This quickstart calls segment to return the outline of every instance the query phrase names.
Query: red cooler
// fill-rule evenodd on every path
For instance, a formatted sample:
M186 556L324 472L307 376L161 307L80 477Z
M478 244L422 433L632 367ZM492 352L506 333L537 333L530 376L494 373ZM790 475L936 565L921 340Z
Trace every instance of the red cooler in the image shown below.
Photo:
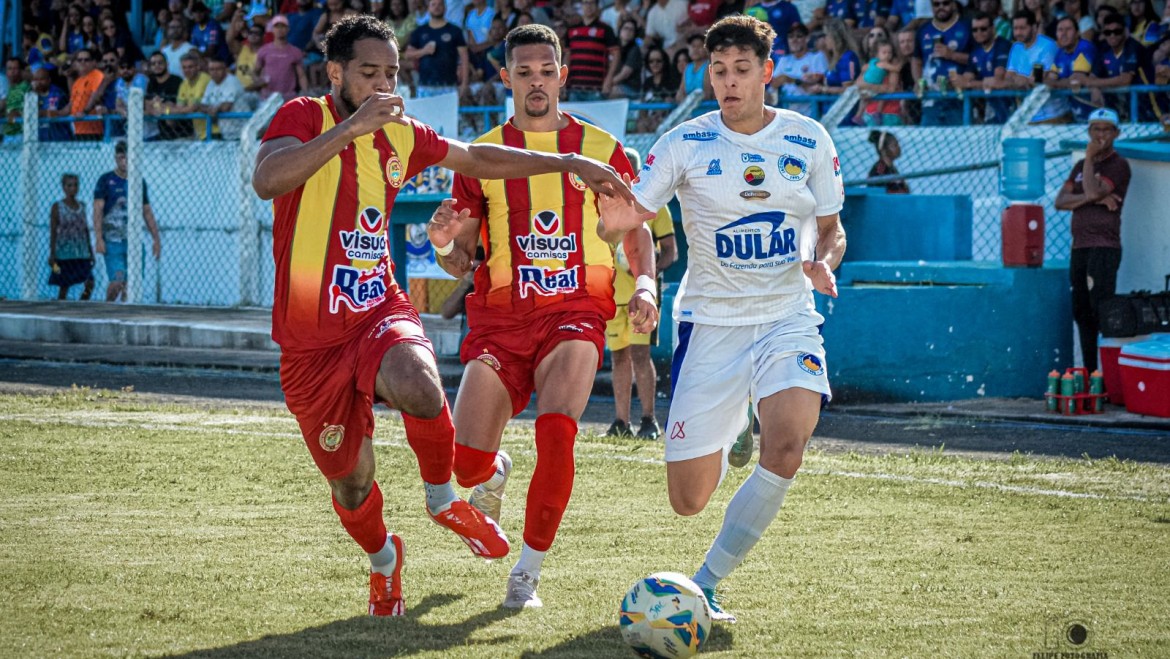
M1002 212L1002 256L1004 265L1008 267L1039 267L1043 266L1044 248L1044 218L1042 205L1013 203Z
M1125 405L1125 392L1122 382L1121 370L1118 363L1121 351L1125 346L1136 343L1145 342L1151 339L1151 334L1132 337L1114 338L1098 337L1099 361L1109 402L1116 405Z
M1170 341L1155 340L1127 345L1121 349L1119 361L1125 393L1126 409L1132 413L1166 418L1170 418Z

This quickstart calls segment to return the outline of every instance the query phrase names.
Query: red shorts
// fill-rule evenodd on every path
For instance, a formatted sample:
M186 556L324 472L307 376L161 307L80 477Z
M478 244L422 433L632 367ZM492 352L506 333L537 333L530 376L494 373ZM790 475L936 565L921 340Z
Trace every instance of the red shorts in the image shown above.
M354 469L364 438L372 436L374 425L375 380L384 355L394 345L412 343L433 350L415 310L403 295L402 300L391 300L372 312L374 316L367 329L347 343L316 350L282 351L280 376L287 407L297 419L307 446L321 473L329 480L345 477Z
M461 348L461 360L464 364L477 359L492 367L500 378L508 392L512 402L514 417L527 407L535 386L534 378L537 365L559 344L566 341L591 341L598 351L598 368L602 366L606 322L599 313L592 311L570 311L544 314L535 318L524 317L504 323L479 321L472 327Z

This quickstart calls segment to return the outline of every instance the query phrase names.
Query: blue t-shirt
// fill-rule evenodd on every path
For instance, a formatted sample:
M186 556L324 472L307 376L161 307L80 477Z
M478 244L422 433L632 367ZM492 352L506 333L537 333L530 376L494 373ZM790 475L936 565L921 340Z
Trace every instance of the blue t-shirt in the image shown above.
M1123 44L1122 53L1116 53L1106 44L1098 54L1093 73L1097 78L1109 78L1116 77L1124 73L1136 73L1139 67L1141 49L1139 44L1131 38L1127 38Z
M828 0L825 6L825 13L827 18L836 18L843 21L847 19L854 19L853 6L854 4L852 0Z
M899 27L909 25L916 17L916 9L914 0L893 0L889 12L889 16L899 16Z
M996 69L1002 68L1006 69L1011 45L1004 39L996 37L991 47L985 50L982 46L974 43L970 55L970 69L978 80L994 77ZM1008 99L1002 98L987 99L985 121L989 123L1004 123L1010 114Z
M419 50L432 42L436 42L436 51L432 54L418 59L418 84L424 86L458 86L458 69L459 61L458 48L467 46L461 29L449 23L437 29L427 24L421 25L411 32L409 45Z
M1026 47L1022 42L1015 42L1010 50L1007 71L1031 78L1037 63L1044 72L1050 70L1055 60L1056 54L1060 49L1055 41L1043 34L1039 34L1031 47Z
M779 0L771 3L763 3L757 6L765 11L768 22L777 34L773 44L773 53L778 56L788 54L788 41L787 37L788 31L793 24L801 21L799 13L794 4L786 0Z
M127 180L111 171L102 175L98 180L94 189L94 201L104 201L103 216L102 237L105 242L126 242L127 209ZM149 204L146 182L143 180L143 191L142 204Z
M836 87L841 86L845 83L855 80L860 70L860 61L858 55L849 49L843 53L834 67L826 72L825 83L829 86Z
M948 59L933 57L936 42L940 41L955 51L969 54L974 44L971 34L970 24L961 18L942 31L931 22L924 24L917 33L915 54L923 63L922 77L931 89L938 89L938 79L948 79L951 70L962 73L966 70L963 65Z
M877 0L851 0L851 12L856 22L856 28L869 28L874 26L875 20L878 13L878 4Z
M314 7L303 13L298 11L287 14L289 25L288 42L298 48L304 50L311 40L313 32L322 14L322 9Z
M70 109L67 96L60 88L51 84L48 92L38 97L40 111L56 111L68 114ZM42 122L39 127L39 141L69 141L72 136L69 123L52 123Z
M226 62L229 61L230 53L227 46L225 32L219 23L213 19L209 19L206 25L201 27L197 24L192 26L190 41L198 50L216 56Z

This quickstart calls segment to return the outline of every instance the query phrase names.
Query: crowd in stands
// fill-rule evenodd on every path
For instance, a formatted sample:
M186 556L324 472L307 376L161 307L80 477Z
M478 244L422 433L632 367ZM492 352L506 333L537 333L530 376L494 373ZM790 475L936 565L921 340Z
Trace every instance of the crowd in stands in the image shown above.
M561 37L570 71L565 93L567 101L625 98L644 103L675 104L696 90L711 98L703 32L725 14L745 13L770 23L776 30L771 102L815 115L848 87L857 85L863 100L843 123L864 126L963 124L963 95L972 94L973 123L1002 123L1014 111L1020 97L989 92L1027 89L1042 84L1061 91L1031 119L1035 122L1083 121L1095 107L1110 106L1128 118L1129 97L1110 93L1110 88L1170 83L1170 1L1160 8L1154 0L1020 0L1020 6L1005 9L999 0L693 0L256 0L145 0L142 39L132 37L128 0L33 0L26 5L21 53L7 60L0 96L8 121L3 128L5 139L19 139L24 95L35 93L42 117L125 115L129 90L137 86L145 92L148 139L203 139L208 125L201 119L167 117L196 113L210 115L212 134L230 136L240 120L218 120L219 113L251 111L267 95L321 94L328 88L321 46L330 25L354 12L371 12L394 28L403 58L400 85L416 98L455 90L465 105L502 105L505 93L499 73L504 57L504 38L510 28L534 22L549 25ZM101 140L106 130L125 131L120 122L87 121L41 123L41 140ZM1170 95L1161 90L1140 95L1137 120L1163 122L1170 130ZM665 110L641 112L636 130L653 130ZM900 99L873 96L906 91Z

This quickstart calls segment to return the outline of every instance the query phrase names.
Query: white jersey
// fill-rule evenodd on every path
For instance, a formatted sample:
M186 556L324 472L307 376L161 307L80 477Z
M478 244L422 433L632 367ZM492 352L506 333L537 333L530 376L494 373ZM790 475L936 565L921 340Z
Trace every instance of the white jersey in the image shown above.
M715 325L745 325L772 322L796 310L813 308L811 281L803 273L801 261L813 259L818 235L816 217L837 214L843 206L844 192L835 146L821 123L795 112L779 109L774 120L754 135L738 134L725 126L717 110L684 123L662 136L649 152L633 192L639 203L647 209L663 208L677 192L682 212L682 224L688 243L688 267L675 300L674 320Z

